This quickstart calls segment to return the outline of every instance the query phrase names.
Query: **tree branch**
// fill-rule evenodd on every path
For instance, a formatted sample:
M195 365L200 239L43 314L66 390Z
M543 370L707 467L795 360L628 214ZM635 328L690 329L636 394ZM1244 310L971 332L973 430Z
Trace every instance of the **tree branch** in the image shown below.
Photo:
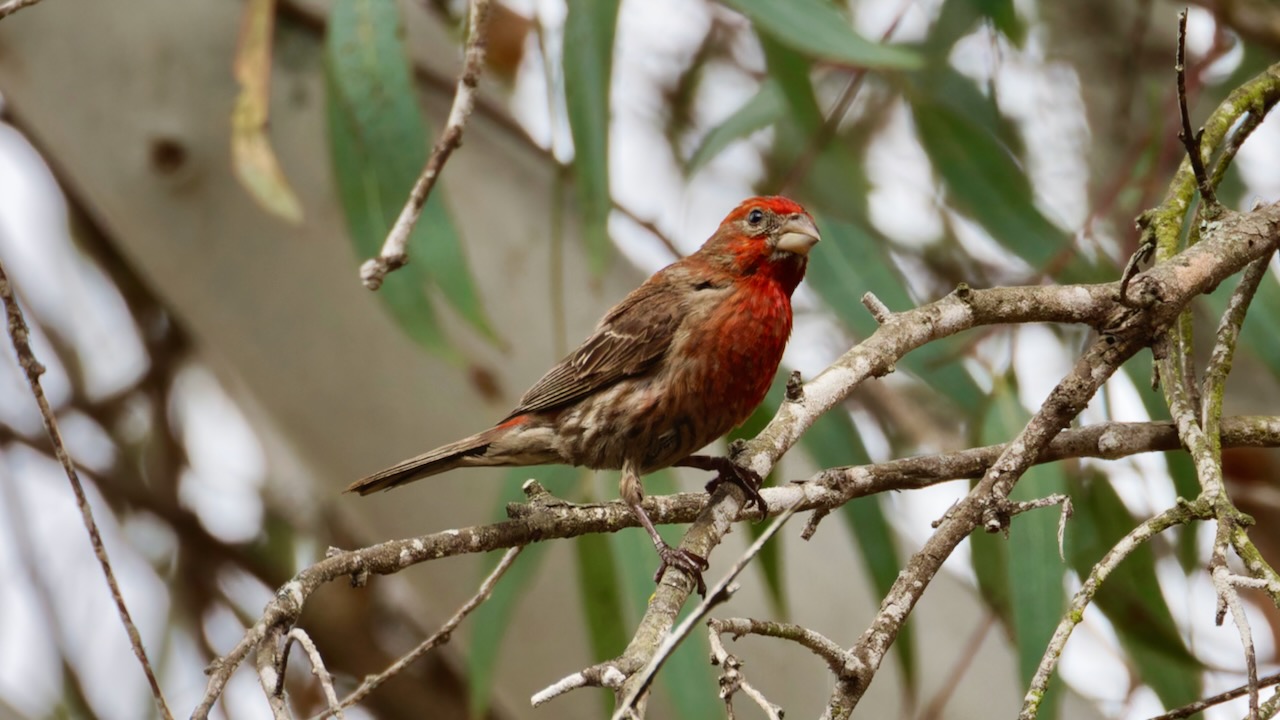
M1199 519L1207 519L1213 517L1212 510L1205 504L1182 503L1142 523L1132 530L1113 547L1094 565L1082 586L1075 594L1054 633L1035 673L1019 714L1019 720L1031 720L1035 717L1066 643L1075 628L1083 619L1084 613L1101 585L1117 566L1144 543L1167 529Z
M92 546L134 653L141 665L157 708L163 718L171 720L172 716L135 624L123 597L90 505L74 464L65 447L57 421L45 395L40 380L46 368L36 359L29 342L29 330L2 264L0 264L0 296L6 312L8 331L20 365L26 376L56 458L65 471Z
M491 0L470 0L469 20L463 69L458 80L454 99L446 124L409 196L407 201L392 227L378 256L366 261L360 268L362 283L371 290L378 290L388 273L402 267L408 262L407 243L433 188L452 152L460 146L464 129L476 102L477 89L486 51L485 31Z
M10 0L0 5L0 20L20 10L37 4L41 0Z
M275 626L290 627L299 617L306 599L316 588L335 580L363 574L391 574L415 564L444 557L516 547L535 542L609 532L639 525L624 503L574 504L554 498L535 482L525 485L530 503L508 505L510 520L496 524L447 530L416 537L389 541L357 550L340 552L303 570L279 590L239 644L209 668L210 678L204 699L192 717L205 718L234 670L261 644L268 641L268 629ZM902 459L874 465L825 469L805 481L762 489L769 508L784 508L798 502L797 511L834 509L855 498L883 492L921 488L952 480L980 477L1008 445L996 445L960 451ZM1071 458L1119 459L1143 452L1180 450L1181 446L1175 426L1169 422L1126 423L1110 422L1062 432L1036 462L1045 463ZM1222 447L1280 447L1280 416L1242 416L1223 419ZM710 504L705 492L645 497L644 508L656 524L688 524L698 519ZM740 512L732 521L760 518L760 511ZM598 679L590 684L610 687Z

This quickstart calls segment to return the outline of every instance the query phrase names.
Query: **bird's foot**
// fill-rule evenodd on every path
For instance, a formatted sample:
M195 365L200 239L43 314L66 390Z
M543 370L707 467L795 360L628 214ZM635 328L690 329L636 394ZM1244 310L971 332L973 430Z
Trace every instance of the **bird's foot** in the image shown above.
M754 506L759 508L764 515L768 515L768 507L760 491L763 484L763 480L760 475L753 470L742 466L727 459L723 459L724 463L717 469L717 475L707 483L706 490L710 495L723 483L728 482L741 488L745 495L744 508L749 509Z
M714 493L721 483L728 482L738 486L745 493L745 508L749 509L753 506L759 507L763 515L768 515L768 507L760 492L763 480L759 474L750 468L744 467L725 457L701 455L691 455L675 463L674 466L691 467L716 473L715 477L706 485L707 493Z
M683 572L695 581L698 594L702 597L706 597L706 586L702 573L710 567L705 558L688 550L677 548L663 542L657 549L661 562L654 576L654 582L659 583L664 575L668 568L674 568Z

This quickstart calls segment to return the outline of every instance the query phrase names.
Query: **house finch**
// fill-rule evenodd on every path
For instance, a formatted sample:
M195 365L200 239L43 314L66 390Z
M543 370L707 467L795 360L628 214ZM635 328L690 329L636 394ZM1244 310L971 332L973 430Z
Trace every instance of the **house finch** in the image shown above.
M747 419L764 398L777 371L792 325L791 295L804 275L808 252L820 237L812 217L798 204L782 197L751 197L730 212L710 239L696 252L660 270L608 312L590 337L539 380L497 426L405 461L356 482L347 489L364 495L459 467L559 464L621 470L620 495L653 541L661 560L655 581L671 566L687 572L705 595L701 573L708 565L703 557L665 544L642 507L641 475L674 465L716 471L708 490L725 481L742 486L750 503L764 507L758 474L725 458L693 454Z

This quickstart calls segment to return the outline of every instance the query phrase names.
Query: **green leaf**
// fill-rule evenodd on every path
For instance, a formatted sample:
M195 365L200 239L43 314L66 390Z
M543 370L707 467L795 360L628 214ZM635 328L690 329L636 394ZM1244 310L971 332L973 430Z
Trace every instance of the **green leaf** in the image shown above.
M1020 46L1025 38L1025 26L1018 16L1012 0L947 0L943 5L938 19L934 22L925 45L931 58L945 59L956 42L970 33L979 20L988 21L1015 44Z
M789 191L804 197L811 212L822 211L845 220L865 216L865 203L861 200L869 193L869 184L864 174L860 160L839 137L831 138L819 148L815 144L825 121L810 79L813 63L809 58L767 38L761 38L761 45L765 55L768 77L779 86L785 109L782 118L776 123L773 148L769 156L769 177L785 183L798 164L807 168L803 176L796 178L796 187Z
M489 600L478 607L470 620L472 631L468 661L468 673L471 717L484 717L490 705L493 681L501 655L502 643L514 609L536 576L549 545L535 543L528 546L496 587ZM496 516L504 518L506 503L524 501L522 486L527 479L536 479L554 495L561 496L572 487L574 471L555 466L516 467L509 471L497 504ZM502 553L490 553L485 562L484 575L489 574Z
M862 294L871 291L893 310L903 310L914 306L899 272L885 253L886 242L865 225L842 221L817 213L815 217L824 239L815 250L807 271L807 281L845 324L859 336L866 337L877 329L874 319L861 303ZM951 338L931 343L908 353L899 365L950 399L957 409L980 407L987 396L959 362L957 348L962 338Z
M860 302L863 294L870 290L894 310L913 306L906 284L884 250L890 243L868 227L865 204L855 198L865 197L867 184L856 158L850 157L844 145L834 141L819 151L807 176L801 179L805 196L814 200L809 204L825 239L807 272L808 281L848 326L863 338L875 331L876 323ZM785 122L779 122L774 154L781 166L788 167L800 156L811 151L810 140L824 122L809 77L810 61L778 43L762 41L770 77L780 86L788 110ZM907 355L902 366L925 380L962 408L975 407L986 396L957 361L957 340L953 339L929 344ZM829 213L824 208L838 208Z
M771 79L766 79L752 97L722 122L706 133L686 164L685 171L687 175L695 174L736 140L742 139L777 122L784 115L785 109L782 91L778 83Z
M832 4L824 0L791 0L781 3L771 0L725 0L726 4L747 16L756 30L799 52L807 55L869 68L911 69L920 67L922 61L919 55L908 49L880 44L866 39L853 30L850 21Z
M1141 680L1153 689L1167 708L1188 704L1201 696L1201 666L1186 648L1166 603L1157 578L1155 553L1148 542L1130 554L1098 590L1092 603L1111 620L1120 641ZM1137 524L1105 476L1098 473L1073 494L1076 512L1067 535L1068 559L1082 578L1090 572L1094 564Z
M1065 609L1066 601L1063 583L1065 568L1059 556L1057 533L1060 515L1054 508L1046 508L1015 516L1010 523L1007 544L1007 575L1003 583L1008 600L1007 619L1017 645L1019 673L1024 686L1031 682L1044 652ZM997 382L982 426L981 441L984 445L1010 442L1030 419L1030 413L1019 403L1016 386L1011 379ZM1035 466L1025 473L1009 497L1014 500L1030 500L1066 492L1066 482L1060 464ZM1051 695L1042 705L1039 718L1054 718L1057 713L1058 682L1048 688ZM979 547L973 547L976 563Z
M574 145L574 164L578 194L584 221L583 230L593 271L602 272L610 255L607 221L612 208L608 161L611 67L619 0L568 0L568 12L565 22L563 49L563 67L567 112Z
M360 258L376 255L426 161L429 130L418 106L397 4L378 0L338 0L333 6L326 44L326 103L331 154L340 197L354 246ZM379 294L403 329L420 344L457 361L459 357L444 337L426 289L429 282L437 283L448 301L477 329L491 339L497 339L482 306L463 253L461 240L448 212L440 185L436 187L409 239L408 249L415 261L388 276Z
M1033 188L1005 136L1005 125L994 112L978 113L977 109L991 105L967 79L949 70L922 78L909 94L918 136L936 171L945 183L952 204L984 227L995 241L1038 270L1046 270L1060 266L1054 276L1069 282L1097 279L1098 272L1075 253L1071 237L1037 210Z
M874 585L874 596L878 599L887 595L902 569L902 564L893 532L884 512L883 495L856 498L840 509L856 541L857 550ZM821 416L802 437L802 445L821 468L870 464L870 459L847 412L838 407ZM918 674L915 650L913 622L909 620L902 626L894 646L904 681L904 688L909 698L914 698L918 687Z
M1021 46L1025 39L1026 33L1026 26L1019 17L1013 0L972 0L982 15L992 22L993 26L1017 46Z

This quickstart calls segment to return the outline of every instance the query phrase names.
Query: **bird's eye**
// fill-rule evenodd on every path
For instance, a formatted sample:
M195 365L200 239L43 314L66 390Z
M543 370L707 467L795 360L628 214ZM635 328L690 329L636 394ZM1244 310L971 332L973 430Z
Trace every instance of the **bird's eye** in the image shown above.
M748 213L747 219L750 225L755 226L760 224L764 219L764 214L762 210L755 208Z

